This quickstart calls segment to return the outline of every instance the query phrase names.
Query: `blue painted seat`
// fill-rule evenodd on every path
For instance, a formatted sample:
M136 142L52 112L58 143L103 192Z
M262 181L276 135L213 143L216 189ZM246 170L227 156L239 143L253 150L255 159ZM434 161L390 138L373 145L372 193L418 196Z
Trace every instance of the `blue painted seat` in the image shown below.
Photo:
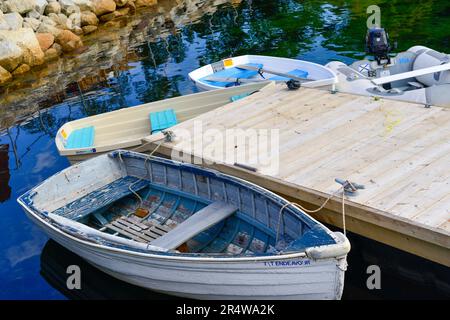
M307 78L307 77L309 73L306 71L299 69L294 69L294 70L287 72L287 74L295 76L302 78ZM279 76L276 76L269 78L269 80L276 81L289 81L290 79L290 78Z
M70 149L87 148L93 146L94 144L95 129L92 125L88 127L82 128L72 131L69 136L65 145L66 149Z
M233 68L228 68L214 73L213 76L220 78L229 78L227 77L234 78L247 79L257 75L258 73L257 71L238 68L239 67L231 67ZM231 83L229 82L222 82L207 80L204 79L213 75L209 75L200 79L202 81L212 85L221 87L225 87ZM261 68L263 67L263 64L249 63L245 65Z
M125 176L127 177L120 178L107 185L92 192L64 206L53 211L53 214L59 215L69 219L77 221L99 210L132 193L129 186L132 186L133 191L137 192L148 186L148 181L130 176Z
M159 132L163 130L171 127L177 124L178 122L176 116L176 115L173 109L168 109L162 111L150 113L150 117L151 133L152 134Z

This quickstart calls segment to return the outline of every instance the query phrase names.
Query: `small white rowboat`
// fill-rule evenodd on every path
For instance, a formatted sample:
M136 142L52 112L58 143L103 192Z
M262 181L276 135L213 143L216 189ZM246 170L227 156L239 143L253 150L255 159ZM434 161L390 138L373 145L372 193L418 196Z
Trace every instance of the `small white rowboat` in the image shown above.
M30 219L46 232L51 238L101 270L117 278L135 285L177 296L204 299L340 299L343 289L346 256L350 249L349 241L340 233L334 233L277 195L246 181L196 166L122 150L98 156L63 170L21 196L18 201Z
M71 121L65 124L58 130L55 141L59 154L68 158L71 163L75 163L103 153L118 149L134 149L142 145L142 139L152 134L168 128L179 122L185 121L239 99L256 91L270 83L266 81L245 86L232 88L218 92L202 92L149 103L134 107L124 108L119 110Z
M199 68L189 73L190 79L195 83L197 87L203 90L215 90L268 80L280 82L286 82L292 79L300 81L302 85L306 87L323 88L334 90L334 86L337 82L337 77L333 71L321 65L307 61L285 58L255 55L245 55L226 59Z

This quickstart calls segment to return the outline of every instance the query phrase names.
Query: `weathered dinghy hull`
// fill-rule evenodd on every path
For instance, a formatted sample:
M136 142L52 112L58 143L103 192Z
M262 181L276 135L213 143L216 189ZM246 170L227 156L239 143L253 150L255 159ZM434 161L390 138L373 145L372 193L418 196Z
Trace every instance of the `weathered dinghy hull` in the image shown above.
M201 299L339 299L342 293L346 266L346 255L349 250L349 242L341 233L333 233L319 223L271 192L239 179L194 166L157 158L147 159L144 155L123 151L119 151L112 154L99 156L64 170L22 196L18 200L29 218L41 228L49 237L103 271L123 281L156 291L182 297ZM177 250L168 250L163 243L170 234L177 236L186 231L181 227L203 210L195 211L165 235L148 243L123 238L94 229L87 221L91 214L105 213L112 208L109 199L119 192L111 189L102 201L107 208L86 213L87 207L82 205L84 199L88 199L88 207L99 205L88 196L93 192L100 198L100 177L107 172L113 172L103 184L110 185L125 177L142 175L144 179L135 181L130 188L139 188L141 180L149 184L148 190L163 190L163 184L170 187L157 200L150 191L151 197L158 206L150 205L156 213L154 220L171 228L181 211L182 195L193 201L209 203L225 202L236 207L236 211L223 221L204 231L185 243L192 250L197 245L196 251L181 252ZM50 190L62 190L64 184L67 188L66 193L57 195L48 194ZM176 201L170 201L171 191L178 196ZM282 206L286 206L280 220L278 214ZM168 210L167 203L178 203ZM147 192L147 186L143 186L143 194ZM170 211L171 215L160 216ZM124 208L125 201L118 206ZM280 246L285 249L275 249Z
M67 157L71 164L86 160L92 157L110 152L117 149L129 149L144 152L146 148L140 149L142 145L142 139L163 129L167 129L176 122L165 120L156 125L163 126L156 128L151 115L157 115L163 118L167 118L167 114L172 115L179 123L188 120L249 95L270 83L266 81L243 87L231 88L217 92L206 92L196 93L149 103L133 107L125 108L68 122L59 129L55 138L55 143L60 155Z

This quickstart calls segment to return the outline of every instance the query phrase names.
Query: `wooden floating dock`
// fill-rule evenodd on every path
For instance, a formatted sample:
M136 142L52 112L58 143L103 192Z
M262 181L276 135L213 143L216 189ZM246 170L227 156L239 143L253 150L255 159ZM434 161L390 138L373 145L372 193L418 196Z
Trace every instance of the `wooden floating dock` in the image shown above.
M303 88L295 91L288 91L285 85L270 84L254 94L188 121L179 124L171 129L177 138L172 142L155 142L162 135L150 136L144 140L150 149L159 144L158 152L170 156L173 151L181 152L197 160L202 159L202 150L192 148L195 141L203 138L193 134L196 121L202 121L202 130L213 129L223 131L234 128L247 129L279 129L279 171L274 173L250 163L226 163L218 157L203 158L205 165L242 178L269 189L310 209L315 209L340 187L333 179L338 178L347 179L366 186L354 196L346 197L346 222L347 230L450 267L450 110L438 107L426 108L422 105L382 99ZM330 200L323 210L313 215L316 219L342 228L341 198L338 194ZM256 150L245 141L227 152L241 153ZM187 130L192 133L190 138L180 138ZM209 146L203 141L203 149Z

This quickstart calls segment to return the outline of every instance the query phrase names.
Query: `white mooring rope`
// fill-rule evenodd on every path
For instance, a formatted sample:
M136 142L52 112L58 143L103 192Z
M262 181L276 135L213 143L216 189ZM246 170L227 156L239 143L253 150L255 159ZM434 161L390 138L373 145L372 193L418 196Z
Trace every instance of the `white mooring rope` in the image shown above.
M281 224L282 215L285 208L291 205L295 206L303 211L307 213L316 213L323 209L332 197L333 197L341 191L342 191L342 218L343 232L345 236L346 234L346 225L345 202L345 186L343 186L328 196L326 200L324 202L319 208L312 210L307 209L295 202L289 202L284 205L280 208L276 235L276 242L274 243L278 243ZM349 181L348 183L352 186L352 185Z

